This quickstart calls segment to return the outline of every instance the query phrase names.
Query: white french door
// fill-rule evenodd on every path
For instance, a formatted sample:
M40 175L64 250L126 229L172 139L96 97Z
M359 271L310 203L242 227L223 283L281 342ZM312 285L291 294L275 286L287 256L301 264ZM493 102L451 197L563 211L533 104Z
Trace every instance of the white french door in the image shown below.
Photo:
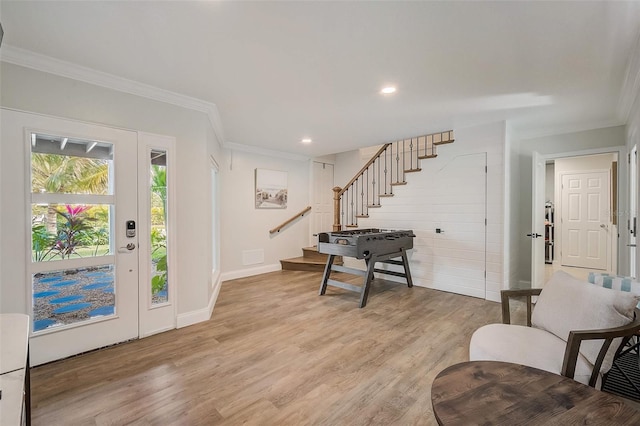
M174 162L175 139L171 137L144 133L138 133L138 173L140 234L139 313L140 322L139 326L140 338L172 329L176 327L176 296L175 251L174 234L175 206L173 202Z
M35 365L138 337L138 236L134 229L137 223L137 186L132 184L137 178L137 133L14 111L2 111L2 143L24 143L25 153L23 166L26 186L26 233L27 238L25 290L28 312L31 318L31 359Z
M2 311L28 313L31 318L31 361L36 365L176 327L176 291L174 243L175 219L173 197L174 138L135 132L34 114L2 109L1 115L3 202L2 277Z

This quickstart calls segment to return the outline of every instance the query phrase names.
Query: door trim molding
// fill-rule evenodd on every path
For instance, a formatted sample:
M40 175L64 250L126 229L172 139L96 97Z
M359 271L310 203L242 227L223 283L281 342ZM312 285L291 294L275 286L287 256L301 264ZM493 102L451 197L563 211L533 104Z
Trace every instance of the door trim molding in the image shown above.
M618 212L628 212L629 208L628 185L628 164L624 160L628 152L628 146L614 146L610 147L606 147L546 154L540 154L543 161L553 160L570 157L612 153L618 153L618 159L617 194L618 204ZM627 270L629 265L628 252L623 238L617 238L617 263L616 268L618 271ZM532 180L534 177L532 169ZM620 227L618 225L618 233Z

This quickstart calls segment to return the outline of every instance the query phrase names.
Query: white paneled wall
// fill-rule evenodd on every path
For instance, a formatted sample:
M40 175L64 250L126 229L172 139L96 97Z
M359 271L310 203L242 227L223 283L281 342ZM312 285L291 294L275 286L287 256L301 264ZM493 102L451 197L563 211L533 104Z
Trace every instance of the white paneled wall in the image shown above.
M478 127L455 130L456 141L452 144L440 146L437 159L421 160L422 172L406 174L407 185L394 187L394 197L381 199L382 208L368 210L370 218L358 220L358 228L412 229L416 235L413 249L409 254L412 276L415 285L458 293L498 301L500 289L505 288L504 259L504 122ZM358 261L346 259L348 263L354 264ZM436 233L438 227L444 232Z

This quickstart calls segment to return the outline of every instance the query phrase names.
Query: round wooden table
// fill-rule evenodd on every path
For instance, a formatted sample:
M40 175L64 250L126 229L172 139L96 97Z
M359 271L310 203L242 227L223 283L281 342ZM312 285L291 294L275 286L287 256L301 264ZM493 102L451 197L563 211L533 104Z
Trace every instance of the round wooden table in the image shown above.
M576 424L613 425L640 425L640 412L625 404L623 400L611 394L599 391L568 378L541 370L521 365L494 361L472 361L457 364L449 367L439 373L433 383L431 392L433 410L439 425L472 425L476 424L507 425L572 425Z

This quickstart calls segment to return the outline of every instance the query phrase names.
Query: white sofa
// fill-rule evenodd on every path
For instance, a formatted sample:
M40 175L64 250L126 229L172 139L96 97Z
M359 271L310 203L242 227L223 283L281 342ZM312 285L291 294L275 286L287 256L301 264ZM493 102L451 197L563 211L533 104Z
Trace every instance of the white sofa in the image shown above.
M611 367L614 357L623 337L631 336L640 330L640 312L635 309L640 300L640 296L629 292L614 291L579 280L561 271L555 273L543 289L513 290L503 290L503 324L492 324L481 327L472 335L469 348L470 360L496 360L526 365L566 376L597 388L601 387L602 377ZM528 296L528 306L531 307L531 296L539 295L532 313L528 309L528 326L509 325L509 296Z

